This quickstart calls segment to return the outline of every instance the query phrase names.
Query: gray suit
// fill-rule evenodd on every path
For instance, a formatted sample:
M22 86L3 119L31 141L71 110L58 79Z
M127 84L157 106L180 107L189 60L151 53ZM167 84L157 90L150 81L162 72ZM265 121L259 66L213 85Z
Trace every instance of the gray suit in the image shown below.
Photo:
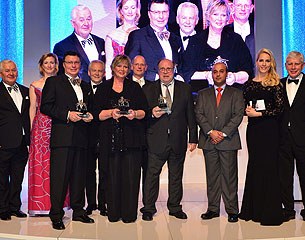
M242 92L234 87L226 86L223 92L219 106L216 108L216 98L214 86L199 92L198 99L195 110L196 118L197 122L200 127L200 134L198 147L202 149L204 154L206 167L208 204L208 210L219 213L220 203L221 196L222 196L225 204L225 209L228 214L237 214L238 210L237 187L238 183L237 168L237 150L241 148L241 144L238 129L243 117L244 111L244 104ZM225 134L224 140L217 144L213 144L208 133L212 130L218 130Z

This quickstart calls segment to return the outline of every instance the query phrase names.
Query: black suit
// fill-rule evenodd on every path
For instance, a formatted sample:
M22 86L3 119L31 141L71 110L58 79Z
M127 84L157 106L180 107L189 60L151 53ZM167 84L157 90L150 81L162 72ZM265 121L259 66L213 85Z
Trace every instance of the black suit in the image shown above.
M89 130L88 159L87 164L86 187L86 195L88 204L87 208L94 210L94 209L98 208L101 210L105 210L106 199L105 198L105 174L102 160L99 156L99 125L100 123L98 119L93 121L89 125ZM96 92L98 92L100 88L102 83L97 86L95 94L92 88L89 98L89 106L92 106L95 101L95 96ZM97 160L98 158L99 183L97 189L96 174ZM96 192L98 192L98 204L97 206L96 199Z
M153 118L151 113L148 114L149 120L149 126L147 131L148 151L148 166L145 187L144 206L140 212L145 212L156 213L155 203L158 197L159 187L159 175L165 162L168 161L169 177L169 198L167 204L168 208L171 213L175 213L183 209L180 203L182 199L182 184L183 166L185 158L185 154L187 149L187 135L189 129L189 143L197 143L197 126L195 120L194 109L190 86L183 82L175 81L174 86L174 91L173 102L170 115L165 114L158 118ZM162 93L160 80L143 87L144 92L148 101L150 111L158 105L158 98Z
M295 158L297 172L299 176L300 186L301 188L303 205L305 206L305 109L305 76L303 73L303 76L291 106L289 103L286 90L287 77L280 80L284 86L285 95L284 102L284 110L281 117L281 126L280 157L279 159L281 188L282 202L286 210L293 214L294 210L293 184L294 170L294 160ZM302 215L303 209L301 213Z
M59 71L58 75L64 73L63 64L63 57L65 53L65 52L70 51L78 52L80 55L81 65L81 69L79 73L80 78L86 82L90 82L90 78L88 75L88 67L90 63L89 59L79 41L74 32L71 35L59 42L55 44L53 51L58 57L59 61ZM98 54L98 59L103 61L104 63L105 61L105 40L95 35L91 34L92 37L96 46Z
M86 149L88 145L88 140L87 123L81 120L77 122L67 121L68 111L75 111L76 105L78 101L76 94L66 74L48 78L42 91L41 112L52 118L52 125L50 142L51 152L50 158L51 162L50 171L51 190L50 194L51 198L51 204L50 217L52 221L60 221L65 213L62 209L68 186L69 184L70 198L71 206L73 210L73 217L77 217L84 214L84 204L85 170L87 153ZM86 83L82 81L81 86L83 94L83 101L88 105L90 86Z
M22 102L21 113L20 113L2 81L0 85L0 164L0 214L6 212L19 210L21 206L21 201L20 196L25 167L27 162L28 154L27 145L29 145L30 139L30 131L29 108L30 103L29 98L29 90L28 88L18 84L22 97Z
M152 27L151 26L147 26L140 29L133 31L129 34L128 40L125 47L124 52L127 55L132 59L138 55L142 55L145 59L148 66L145 76L145 79L151 81L155 81L156 75L158 71L158 67L157 65L160 60L165 58L164 52L162 48ZM169 38L169 42L171 46L172 52L172 59L175 63L179 64L179 58L178 53L181 49L181 41L179 37L172 33L171 33Z

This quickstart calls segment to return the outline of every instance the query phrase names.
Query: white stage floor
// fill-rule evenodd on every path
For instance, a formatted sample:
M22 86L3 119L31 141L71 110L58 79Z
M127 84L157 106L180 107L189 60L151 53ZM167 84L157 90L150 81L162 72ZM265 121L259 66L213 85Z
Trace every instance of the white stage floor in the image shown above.
M121 222L114 223L110 223L106 217L100 216L98 211L94 211L92 215L95 221L94 225L71 221L71 211L67 211L64 220L66 229L62 231L54 230L48 217L29 217L25 219L19 219L13 216L11 221L0 221L0 239L82 239L125 240L211 240L226 239L230 240L247 239L275 239L279 240L290 239L305 240L305 221L303 221L299 214L302 207L302 203L296 203L295 206L297 212L296 219L282 224L281 226L273 227L260 225L251 221L247 222L241 220L237 223L228 223L226 214L222 206L221 216L212 220L204 221L200 218L201 213L206 211L207 205L206 192L204 184L184 184L184 190L183 209L188 215L188 220L180 220L168 215L168 211L166 207L167 191L167 185L162 184L159 198L157 204L158 211L152 222L146 222L141 219L141 214L138 215L138 219L135 223L125 224ZM21 209L26 212L27 203L25 201ZM140 201L139 208L143 205ZM24 201L27 196L23 196Z

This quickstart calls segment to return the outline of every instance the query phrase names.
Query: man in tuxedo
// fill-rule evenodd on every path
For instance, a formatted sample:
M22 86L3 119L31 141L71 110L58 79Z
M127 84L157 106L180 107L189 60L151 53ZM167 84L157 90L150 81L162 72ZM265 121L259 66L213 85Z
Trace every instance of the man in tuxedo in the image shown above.
M238 128L242 120L244 113L244 104L242 92L240 90L225 84L228 72L228 68L225 61L219 59L214 64L212 70L212 77L215 84L209 88L199 91L198 97L195 110L196 118L197 122L200 127L199 142L198 147L202 149L204 154L206 169L207 187L208 207L207 212L202 214L201 217L204 220L211 219L215 217L219 217L221 196L223 199L229 222L238 222L238 199L237 195L238 185L238 174L237 155L238 149L241 149L241 143Z
M91 61L99 59L105 62L105 43L103 39L95 35L91 34L93 23L91 12L89 8L83 5L77 5L72 9L71 16L71 23L74 29L74 31L71 35L59 42L55 44L53 51L58 57L59 61L59 70L58 74L64 73L63 64L63 57L66 51L73 51L77 52L80 56L81 63L81 67L79 73L80 78L86 82L90 82L90 78L88 75L88 66Z
M172 60L177 64L179 60L178 53L181 49L181 43L180 38L166 30L166 26L168 21L169 15L169 7L168 0L151 0L148 5L148 14L150 21L150 25L134 31L130 32L124 51L131 59L138 55L142 55L145 59L147 63L147 70L145 75L145 79L151 81L155 81L158 77L158 63L161 59L166 58Z
M99 121L92 121L89 125L89 140L87 168L86 181L86 195L88 204L86 210L87 215L91 215L93 210L99 209L101 215L106 217L107 213L105 193L105 170L104 163L99 155L99 136L98 132L99 126ZM95 94L98 89L100 85L104 81L105 75L105 64L100 60L93 60L89 65L88 74L90 78L91 91L89 99L89 106L93 106L95 98ZM96 177L97 159L98 161L98 170L99 182L97 187ZM98 205L96 200L96 196L98 200Z
M19 217L20 218L27 217L27 215L20 210L21 204L20 194L21 194L24 172L28 157L28 151L27 147L30 141L30 131L29 108L30 103L29 98L29 89L26 87L16 83L18 72L16 64L10 60L4 60L0 62L0 76L2 80L0 84L0 167L0 220L11 220L11 216Z
M180 32L180 36L183 46L180 52L180 62L178 70L179 75L183 78L185 82L190 83L192 76L196 70L196 66L197 64L198 58L195 53L197 53L201 43L198 38L196 34L195 26L197 25L199 19L198 14L198 9L196 5L190 2L182 2L178 7L176 20L179 25L180 29L179 34Z
M52 118L52 126L50 142L50 189L51 207L49 215L54 229L60 230L65 229L62 219L64 215L63 206L66 194L69 186L70 198L70 204L73 211L72 220L87 223L94 223L93 219L89 218L84 209L85 200L84 191L85 187L86 171L84 170L86 166L88 139L87 125L93 118L91 113L83 114L79 110L85 110L85 103L87 106L90 90L90 86L79 78L78 74L81 67L81 63L79 54L75 52L66 52L63 59L63 66L65 70L65 74L48 78L42 91L41 112Z
M305 76L302 72L304 65L304 57L302 53L296 51L292 51L287 55L285 66L288 73L287 77L281 79L284 89L285 94L284 105L284 110L281 117L281 133L279 158L279 162L282 202L284 207L283 212L284 220L288 221L295 218L293 189L294 167L294 163L296 164L296 168L298 175L301 189L303 206L305 206L305 128ZM305 221L305 211L303 208L300 213Z
M149 121L147 133L148 151L148 168L145 182L144 201L144 207L140 210L143 214L142 219L149 222L153 219L153 215L157 212L155 204L157 200L159 191L159 178L163 165L167 162L169 174L169 197L167 202L167 206L169 210L169 215L173 216L179 219L187 219L187 214L183 212L181 203L183 192L182 179L185 156L187 148L192 151L196 148L197 142L197 126L195 121L194 108L190 86L183 82L174 79L174 64L171 60L163 59L158 63L158 72L160 79L148 85L144 85L143 89L148 101L150 112L148 121ZM160 98L164 98L167 104L167 110L160 108L159 103ZM189 132L189 141L186 140Z

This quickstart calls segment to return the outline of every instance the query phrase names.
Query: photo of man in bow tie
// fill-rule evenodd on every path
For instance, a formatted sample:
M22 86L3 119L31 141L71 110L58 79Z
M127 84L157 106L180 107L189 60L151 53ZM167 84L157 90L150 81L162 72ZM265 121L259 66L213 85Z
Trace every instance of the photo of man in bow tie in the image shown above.
M63 64L63 57L66 51L74 51L80 54L81 66L79 73L80 78L86 82L90 82L90 79L88 75L88 66L91 61L96 60L101 60L105 63L105 43L103 39L91 33L93 25L93 20L92 15L90 10L87 6L83 5L77 5L72 9L71 14L71 23L74 29L74 31L71 35L59 42L55 44L53 51L58 57L59 61L59 70L58 74L64 73Z

